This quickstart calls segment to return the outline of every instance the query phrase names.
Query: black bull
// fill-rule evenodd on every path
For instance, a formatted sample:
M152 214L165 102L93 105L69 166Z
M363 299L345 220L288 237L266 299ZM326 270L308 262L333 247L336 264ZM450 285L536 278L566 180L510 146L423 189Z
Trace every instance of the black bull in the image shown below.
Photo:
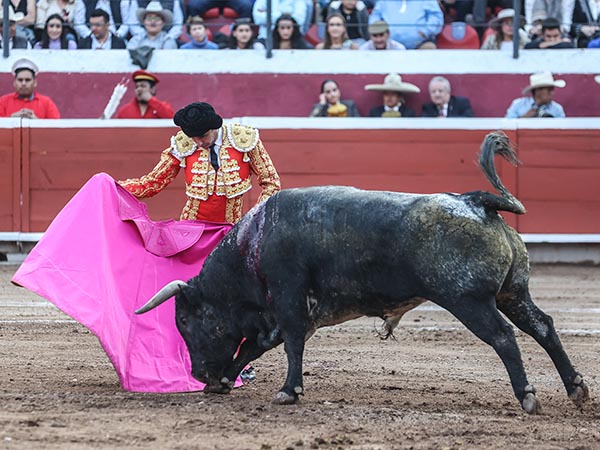
M176 322L190 352L193 376L207 384L206 391L224 393L231 391L232 381L248 363L283 342L288 361L286 382L273 400L280 404L294 403L303 392L302 363L305 342L316 329L362 316L380 316L389 336L404 313L428 299L449 311L479 338L494 348L507 369L515 395L527 413L537 413L540 409L534 387L528 382L512 327L501 315L499 310L520 329L531 336L546 350L559 372L569 397L579 406L589 398L588 389L563 349L551 318L534 305L529 294L529 263L526 247L516 232L506 224L497 211L525 212L523 206L501 183L494 166L494 155L499 154L514 164L518 162L506 136L501 133L490 133L481 146L480 166L500 196L481 191L458 194L439 194L427 195L364 191L347 187L317 187L282 191L251 210L228 234L207 259L199 275L187 282L171 282L137 312L142 314L176 294Z

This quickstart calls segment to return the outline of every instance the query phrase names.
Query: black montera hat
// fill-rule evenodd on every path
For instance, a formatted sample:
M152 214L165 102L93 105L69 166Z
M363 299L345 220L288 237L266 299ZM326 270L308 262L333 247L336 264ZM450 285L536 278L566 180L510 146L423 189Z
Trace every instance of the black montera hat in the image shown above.
M214 129L218 129L222 126L223 120L215 111L213 107L209 104L204 102L194 102L177 111L174 117L174 123L181 128L184 133L189 137L201 137L208 131Z

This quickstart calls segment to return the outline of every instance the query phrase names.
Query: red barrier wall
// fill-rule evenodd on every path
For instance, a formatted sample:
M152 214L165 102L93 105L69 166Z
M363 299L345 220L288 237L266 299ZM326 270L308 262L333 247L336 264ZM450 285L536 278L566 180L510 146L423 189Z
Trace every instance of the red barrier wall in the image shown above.
M21 130L18 126L19 120L14 120L16 128L0 128L0 206L0 230L12 231L13 230L18 230L21 225L20 220L21 215L20 210L19 200L21 188L20 168L21 156Z
M395 129L261 129L261 136L280 173L284 188L328 184L353 185L361 188L425 193L492 189L477 166L477 153L482 140L489 130ZM173 128L43 128L36 124L36 128L23 128L22 150L6 144L19 133L18 129L1 129L0 157L12 165L12 181L2 180L1 231L43 231L72 195L96 172L106 172L118 179L145 174L158 162L160 151L168 145ZM600 130L521 130L507 130L510 138L518 144L523 166L517 169L497 159L497 167L503 182L526 206L528 213L523 216L506 215L508 222L523 233L600 233L600 202L596 198L600 188L600 154L596 145L600 138ZM183 177L179 176L176 182L157 197L147 202L152 219L177 218L184 203ZM14 172L22 163L23 206L19 209L18 193L14 189L19 175ZM255 202L258 192L256 187L249 195L247 207ZM2 164L3 174L11 178L6 164Z
M313 74L261 73L237 74L228 73L206 74L161 73L157 97L170 102L176 110L193 101L205 101L219 106L219 113L226 117L257 116L276 116L307 117L317 100L321 82L325 79L334 78L340 85L343 98L353 99L357 104L361 115L366 117L371 108L381 103L381 93L363 90L366 84L382 84L383 74ZM63 73L40 73L38 82L39 92L50 96L57 104L63 118L97 118L101 115L114 87L127 73ZM512 99L522 96L521 91L528 84L528 74L466 74L447 75L455 95L469 97L476 117L503 117ZM558 74L554 75L567 81L565 89L556 89L555 100L562 104L568 117L591 117L600 116L600 89L589 74ZM406 95L407 104L420 115L422 104L429 101L427 91L428 81L438 73L404 75L403 80L420 86L422 93ZM8 73L1 73L0 86L12 86L12 76ZM133 98L131 85L121 105Z

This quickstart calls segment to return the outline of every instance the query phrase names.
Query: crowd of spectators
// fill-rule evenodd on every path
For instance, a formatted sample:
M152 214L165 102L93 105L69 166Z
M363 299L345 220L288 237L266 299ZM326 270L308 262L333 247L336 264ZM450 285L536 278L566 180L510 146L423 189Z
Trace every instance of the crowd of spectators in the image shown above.
M442 76L434 76L428 83L429 101L424 103L419 114L406 105L406 96L421 93L420 87L403 80L399 74L391 73L384 77L383 84L369 84L363 87L368 91L379 91L382 95L381 103L371 108L367 117L379 118L424 117L443 119L451 117L475 117L469 98L452 94L450 81ZM12 66L14 92L0 96L0 117L47 118L60 118L59 110L50 98L36 92L39 69L34 62L26 58L20 58ZM545 118L566 117L563 107L554 100L554 89L566 87L566 81L554 78L551 72L544 71L531 74L528 85L522 89L523 97L516 98L509 104L505 118L525 118L540 117ZM160 100L156 97L159 78L155 75L144 70L137 70L131 76L135 86L135 97L117 111L116 118L127 119L165 119L173 117L174 111L169 102ZM361 117L358 107L350 97L342 98L342 91L338 82L332 79L325 79L321 84L318 100L309 113L309 117ZM112 117L125 91L124 86L128 81L123 80L116 88L101 118L107 119ZM600 74L594 80L600 84Z
M273 49L405 50L434 48L443 27L454 21L477 29L481 50L512 50L514 25L517 21L520 46L525 49L600 48L600 0L522 0L522 16L517 17L510 0L272 0L272 30L267 30L267 0L24 0L9 0L9 46L21 49L95 49L151 49L237 49L264 49L267 36L271 33ZM399 74L389 74L381 85L368 85L364 89L382 91L382 104L372 108L368 115L374 117L470 117L474 115L467 98L452 95L449 80L435 76L428 85L431 101L423 106L420 113L407 107L405 101L407 95L420 92L419 88L403 81ZM563 80L554 80L551 73L532 74L531 84L523 92L527 96L515 100L507 110L506 117L565 117L564 109L552 99L555 87L563 87ZM318 101L309 116L330 117L355 117L360 115L354 101L341 98L341 88L335 80L323 80ZM37 68L28 77L15 75L16 100L24 100L18 89L34 100ZM138 99L152 99L157 80L136 81ZM149 114L157 117L157 108L152 107Z
M128 49L147 47L162 49L262 49L270 32L277 49L326 49L395 50L434 48L443 27L451 22L464 23L454 38L460 43L462 31L471 26L477 30L481 49L511 49L514 22L518 20L520 43L526 48L600 47L600 0L521 0L524 16L516 18L510 0L272 0L272 29L267 31L267 0L37 0L9 0L10 43L13 48L88 49L105 49L122 48L122 41ZM293 30L293 36L288 36L284 30Z

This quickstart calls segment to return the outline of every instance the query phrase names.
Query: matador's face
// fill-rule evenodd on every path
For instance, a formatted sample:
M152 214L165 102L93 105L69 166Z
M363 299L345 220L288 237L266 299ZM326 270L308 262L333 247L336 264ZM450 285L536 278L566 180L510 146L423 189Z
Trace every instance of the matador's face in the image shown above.
M190 138L200 147L204 148L208 148L215 143L218 137L218 128L213 130L208 130L203 136L197 137Z

